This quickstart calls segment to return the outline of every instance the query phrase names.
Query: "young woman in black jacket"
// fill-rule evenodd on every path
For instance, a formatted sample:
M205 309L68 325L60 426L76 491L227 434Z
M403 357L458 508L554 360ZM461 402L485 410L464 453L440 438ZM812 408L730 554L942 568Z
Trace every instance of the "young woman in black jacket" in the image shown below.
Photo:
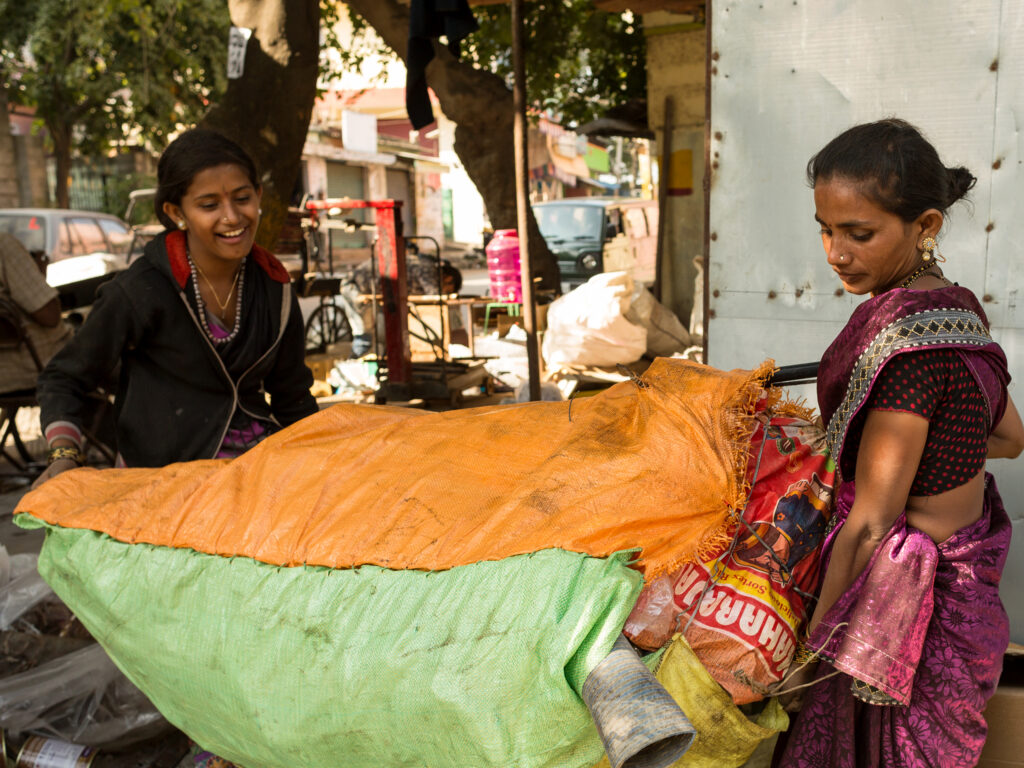
M253 161L237 144L213 131L194 128L168 145L159 161L156 213L167 230L148 244L142 257L102 288L84 325L40 375L37 387L42 422L50 448L50 465L37 483L82 463L82 427L87 415L87 395L112 376L120 363L115 400L116 433L119 464L149 468L179 461L236 456L275 431L318 410L309 390L313 377L304 363L303 322L287 271L272 255L253 243L260 215L261 188Z

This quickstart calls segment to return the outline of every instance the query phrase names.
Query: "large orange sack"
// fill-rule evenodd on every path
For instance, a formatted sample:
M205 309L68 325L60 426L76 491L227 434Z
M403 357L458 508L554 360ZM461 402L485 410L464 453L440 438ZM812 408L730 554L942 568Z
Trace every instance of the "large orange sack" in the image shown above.
M389 568L438 570L555 547L602 558L623 549L641 548L638 564L648 579L712 550L723 542L729 514L745 502L744 477L755 405L769 362L758 371L722 371L683 360L657 359L641 379L620 383L598 396L562 403L533 403L433 413L375 406L335 405L280 432L236 460L182 463L159 469L77 470L61 475L25 497L19 509L54 525L97 530L123 542L187 548L211 554L249 557L276 565L307 564L341 568L372 564Z

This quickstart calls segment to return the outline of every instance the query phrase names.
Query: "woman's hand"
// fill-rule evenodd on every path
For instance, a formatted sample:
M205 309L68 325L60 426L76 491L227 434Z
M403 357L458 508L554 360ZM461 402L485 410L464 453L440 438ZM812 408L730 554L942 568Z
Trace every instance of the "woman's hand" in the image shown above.
M69 458L59 459L48 465L45 471L40 475L36 479L32 484L32 489L38 488L49 479L65 471L76 468L80 466L77 462Z
M790 713L799 712L802 707L805 694L816 677L818 661L814 660L801 667L795 664L790 668L797 670L780 687L776 692L783 709Z

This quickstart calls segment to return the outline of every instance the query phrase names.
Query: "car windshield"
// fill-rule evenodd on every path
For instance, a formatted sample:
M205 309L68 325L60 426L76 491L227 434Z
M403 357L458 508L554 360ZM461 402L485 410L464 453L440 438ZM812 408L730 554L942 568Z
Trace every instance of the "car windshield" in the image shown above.
M157 218L154 205L156 190L144 189L146 190L136 190L131 193L128 206L124 217L127 224L132 227L162 226Z
M28 251L45 251L46 247L45 238L45 223L42 218L33 215L13 214L0 214L0 231L10 234L19 240Z
M604 215L603 207L594 205L558 205L542 206L534 206L534 211L541 233L548 242L564 242L574 240L600 240Z

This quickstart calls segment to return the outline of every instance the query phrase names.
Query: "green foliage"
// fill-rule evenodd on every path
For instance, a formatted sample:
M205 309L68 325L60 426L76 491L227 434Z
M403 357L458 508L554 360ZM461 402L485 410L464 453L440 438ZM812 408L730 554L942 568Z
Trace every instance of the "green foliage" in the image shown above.
M338 0L320 0L322 40L320 63L320 83L324 85L350 71L360 70L367 61L375 59L385 61L398 59L397 54L385 44L370 25L350 7ZM384 85L387 73L382 69L376 76L368 78L371 85ZM345 20L351 25L351 35L343 38L338 34L345 26Z
M554 113L567 127L586 122L608 109L634 99L646 99L645 44L640 19L629 13L609 13L596 9L592 0L530 0L525 3L525 62L527 77L527 98L537 111ZM512 73L510 5L503 4L474 7L473 12L481 28L462 43L462 58L477 67L499 74L511 85ZM373 32L372 27L350 7L348 11L353 29L353 37L343 45L333 33L333 23L343 11L344 5L334 0L322 0L324 28L329 31L324 50L334 50L337 66L322 73L328 76L359 67L370 56L396 57Z
M166 135L184 124L192 124L226 87L226 55L229 20L226 0L32 0L0 0L0 59L10 100L34 106L38 117L47 126L56 145L68 139L69 143L86 153L101 153L112 147L132 143L164 144Z
M119 217L124 217L129 201L129 196L132 191L140 189L156 187L156 178L153 174L137 173L122 174L107 180L104 206L103 211ZM156 222L151 201L148 206L142 206L142 210L137 209L130 224Z
M640 19L628 14L603 12L595 8L592 0L532 0L524 3L525 61L528 100L537 110L550 112L559 117L564 125L572 126L594 118L610 107L646 97L645 48ZM473 12L481 28L464 45L464 58L512 81L510 5L504 4L476 7Z

